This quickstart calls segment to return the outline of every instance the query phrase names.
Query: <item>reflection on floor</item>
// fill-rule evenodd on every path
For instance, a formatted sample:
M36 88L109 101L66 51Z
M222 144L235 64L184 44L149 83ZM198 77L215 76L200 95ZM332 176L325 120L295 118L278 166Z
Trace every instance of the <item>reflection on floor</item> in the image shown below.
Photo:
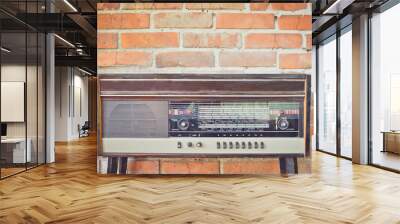
M294 176L287 178L276 176L153 176L104 176L96 174L96 139L85 138L75 142L57 145L56 163L36 168L4 180L0 181L0 223L386 223L399 223L400 217L400 191L400 175L370 166L353 165L350 161L318 152L313 152L313 171L311 175Z
M21 172L25 170L25 167L21 168L19 167L17 168L1 168L1 177L3 178L17 173Z
M375 151L373 155L373 164L379 165L385 167L386 167L400 171L400 155L395 153L387 152Z
M8 165L2 164L3 166L0 171L1 171L1 178L3 178L19 173L24 171L27 169L33 168L37 166L37 164L35 163L27 163L26 165L24 164L6 164Z

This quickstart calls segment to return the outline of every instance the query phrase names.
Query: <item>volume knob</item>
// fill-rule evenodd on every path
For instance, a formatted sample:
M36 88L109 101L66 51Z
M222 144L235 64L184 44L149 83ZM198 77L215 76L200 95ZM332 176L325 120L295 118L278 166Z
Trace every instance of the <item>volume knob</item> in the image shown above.
M289 120L288 122L287 118L280 118L277 122L277 128L281 130L285 130L289 128Z

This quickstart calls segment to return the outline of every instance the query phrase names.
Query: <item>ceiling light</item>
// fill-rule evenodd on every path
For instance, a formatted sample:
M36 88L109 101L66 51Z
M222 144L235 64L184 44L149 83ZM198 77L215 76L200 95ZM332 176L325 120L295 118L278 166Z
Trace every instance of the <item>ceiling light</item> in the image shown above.
M68 41L62 37L56 34L53 35L63 42L73 48L75 48L75 45Z
M346 8L354 2L356 0L337 0L331 4L327 9L326 8L322 14L326 15L329 14L342 14L344 9Z
M65 4L67 4L74 12L78 12L78 10L67 0L63 0Z
M84 73L90 76L91 76L93 75L89 72L78 67L78 71L79 70Z
M12 51L4 47L1 47L1 49L0 47L1 51L3 51L7 53L10 53Z

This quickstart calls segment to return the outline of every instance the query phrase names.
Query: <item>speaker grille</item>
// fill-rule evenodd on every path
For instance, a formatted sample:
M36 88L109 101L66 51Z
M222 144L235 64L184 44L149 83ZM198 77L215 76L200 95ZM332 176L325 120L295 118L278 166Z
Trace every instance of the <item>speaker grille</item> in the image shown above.
M131 101L109 100L103 101L104 127L104 131L103 136L110 138L151 138L168 137L168 102L164 101Z

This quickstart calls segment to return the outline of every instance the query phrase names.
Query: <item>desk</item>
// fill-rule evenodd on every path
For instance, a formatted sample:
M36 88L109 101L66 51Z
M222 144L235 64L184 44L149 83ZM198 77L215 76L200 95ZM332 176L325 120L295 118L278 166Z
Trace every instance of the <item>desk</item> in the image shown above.
M2 150L1 154L2 158L3 159L8 163L12 163L16 164L21 163L31 162L32 155L31 154L31 143L32 145L31 139L28 138L27 141L28 143L26 149L27 149L25 153L25 138L7 138L5 139L1 139Z
M395 131L389 131L387 132L382 132L383 134L383 152L390 152L398 154L400 154L400 133L399 131L393 132Z

